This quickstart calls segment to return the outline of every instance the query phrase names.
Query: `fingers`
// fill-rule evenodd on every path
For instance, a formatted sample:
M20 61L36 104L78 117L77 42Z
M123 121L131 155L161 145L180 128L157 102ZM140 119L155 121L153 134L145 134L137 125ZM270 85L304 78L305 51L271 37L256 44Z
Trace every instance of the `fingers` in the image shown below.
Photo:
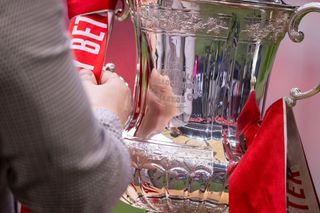
M127 82L120 76L114 72L106 71L104 71L101 78L101 84L103 84L107 82L111 79L115 78L119 78L127 87L129 86Z
M119 79L123 81L126 86L129 87L128 83L120 76Z
M104 71L103 73L102 71L101 84L103 84L107 82L107 81L113 78L118 77L118 75L116 73L108 71Z
M82 80L83 81L94 84L96 85L97 83L95 76L92 72L93 71L82 69L79 73L79 75Z

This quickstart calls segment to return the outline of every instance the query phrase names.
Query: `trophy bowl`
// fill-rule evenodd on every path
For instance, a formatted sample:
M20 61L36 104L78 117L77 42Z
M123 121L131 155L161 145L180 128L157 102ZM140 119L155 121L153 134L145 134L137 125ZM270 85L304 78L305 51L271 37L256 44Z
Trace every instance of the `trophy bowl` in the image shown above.
M255 90L258 105L263 113L269 77L278 46L287 32L292 40L296 42L302 41L303 35L298 29L300 21L307 13L320 10L320 3L312 3L299 7L287 5L281 1L191 0L164 0L160 1L148 0L127 0L126 5L134 23L137 48L137 68L133 102L133 111L123 134L126 145L130 150L132 161L132 182L121 199L133 206L145 209L149 212L228 212L228 180L234 169L246 150L245 141L237 133L237 121L251 90Z

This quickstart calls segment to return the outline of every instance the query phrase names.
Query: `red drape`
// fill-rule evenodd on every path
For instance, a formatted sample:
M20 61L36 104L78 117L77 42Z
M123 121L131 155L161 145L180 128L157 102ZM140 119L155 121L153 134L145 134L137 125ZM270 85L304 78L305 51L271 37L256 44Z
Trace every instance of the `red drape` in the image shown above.
M245 154L231 175L229 182L229 195L230 213L284 213L286 209L285 202L285 149L284 136L285 132L284 115L284 101L281 99L270 106L261 122L259 121L260 113L256 101L255 94L252 92L238 120L238 135L242 134L246 138L247 150Z

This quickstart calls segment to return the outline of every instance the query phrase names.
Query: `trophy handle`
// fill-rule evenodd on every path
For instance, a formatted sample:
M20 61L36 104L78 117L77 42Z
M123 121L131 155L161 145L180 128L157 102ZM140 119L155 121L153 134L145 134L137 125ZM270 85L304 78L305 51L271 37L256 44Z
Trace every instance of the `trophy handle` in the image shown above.
M290 91L290 97L288 97L286 98L287 102L291 107L295 106L297 100L305 99L313 96L320 92L320 82L318 85L311 89L305 92L303 92L298 88L292 88Z
M117 21L121 22L126 20L128 18L129 14L129 6L127 1L126 0L122 0L122 8L118 9L116 9L115 13L115 17Z
M299 26L301 21L306 14L313 12L319 12L320 14L320 3L312 2L314 3L309 3L299 7L291 19L289 26L288 34L291 40L295 42L301 42L304 38L304 33L300 31L299 30ZM298 88L294 88L290 90L290 97L287 98L287 101L290 106L295 106L297 100L308 98L315 95L320 92L320 83L317 83L319 84L312 89L305 92L303 92Z

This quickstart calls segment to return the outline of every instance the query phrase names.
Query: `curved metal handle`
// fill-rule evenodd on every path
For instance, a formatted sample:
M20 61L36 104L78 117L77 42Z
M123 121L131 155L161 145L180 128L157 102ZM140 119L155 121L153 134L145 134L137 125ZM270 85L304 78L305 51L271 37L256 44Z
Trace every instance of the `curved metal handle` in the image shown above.
M301 42L304 38L304 33L300 31L299 30L299 26L301 21L303 17L309 13L314 12L319 12L320 14L320 3L312 2L314 3L309 3L302 6L298 8L296 12L291 19L289 26L289 30L288 33L291 40L295 42ZM320 92L320 82L317 86L312 89L305 92L303 92L298 88L294 88L290 90L290 97L287 98L287 103L291 106L295 106L297 100L299 100L311 97Z
M288 104L288 105L292 107L296 105L296 101L299 100L305 99L313 96L319 93L320 91L320 82L316 87L312 88L312 89L305 92L303 92L298 88L292 88L290 91L290 97L287 97L286 100Z
M116 9L115 14L115 16L116 20L121 22L127 19L129 15L129 6L127 0L122 0L123 5L122 8L118 9Z

